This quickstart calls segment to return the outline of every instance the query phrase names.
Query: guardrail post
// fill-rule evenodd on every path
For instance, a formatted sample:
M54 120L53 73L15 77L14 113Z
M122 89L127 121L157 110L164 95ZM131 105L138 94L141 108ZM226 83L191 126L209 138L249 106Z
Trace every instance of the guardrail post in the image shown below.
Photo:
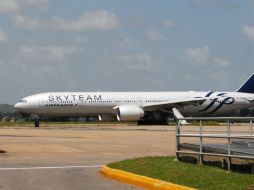
M253 136L253 122L254 121L250 120L250 135Z
M199 159L199 164L202 165L203 163L203 153L202 155L203 151L203 127L202 120L200 120L200 130L199 128L200 132L200 144Z
M193 121L200 121L199 128L200 132L191 133L183 131L181 131L181 120L176 120L176 156L178 160L180 158L181 154L194 155L196 160L200 164L204 164L204 155L213 156L217 156L223 158L222 168L227 162L227 169L230 173L232 164L232 158L247 159L254 159L254 156L245 155L237 154L231 154L231 141L234 139L238 139L253 140L254 136L253 125L254 117L246 117L248 118L240 117L200 117L196 118L191 117L187 118L181 118L182 120ZM216 150L211 152L207 151L203 152L204 150L204 143L206 138L218 139L222 139L227 142L222 145L226 146L225 153L216 152ZM215 133L210 134L205 132L203 124L205 120L210 120L227 122L227 129L222 131L224 133ZM234 131L232 131L232 121L241 121L250 122L249 127L249 131L252 135L242 135L241 133L238 135L234 135ZM186 150L181 150L182 146L181 141L181 137L192 138L199 138L200 144L195 143L193 148L190 146L186 146L187 149L194 150L192 151ZM252 167L252 173L254 173L254 164ZM216 143L220 144L220 140ZM189 145L193 145L190 142ZM199 150L195 149L199 147ZM211 132L216 132L215 130Z
M176 157L178 161L179 159L178 151L180 150L179 145L180 147L180 125L181 121L180 120L176 120Z
M227 168L230 173L231 167L231 129L230 120L228 120L227 123L227 141L228 139L227 146L228 151L227 158L227 163L228 167Z

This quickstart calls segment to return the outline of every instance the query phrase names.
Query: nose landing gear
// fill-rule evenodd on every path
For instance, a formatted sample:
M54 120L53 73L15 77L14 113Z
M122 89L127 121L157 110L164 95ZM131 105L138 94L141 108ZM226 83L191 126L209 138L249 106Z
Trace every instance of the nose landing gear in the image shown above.
M34 122L34 126L35 128L39 128L40 126L40 121L38 116L36 116L32 115L32 118Z
M38 118L34 120L34 126L37 128L41 127L40 126L39 118Z

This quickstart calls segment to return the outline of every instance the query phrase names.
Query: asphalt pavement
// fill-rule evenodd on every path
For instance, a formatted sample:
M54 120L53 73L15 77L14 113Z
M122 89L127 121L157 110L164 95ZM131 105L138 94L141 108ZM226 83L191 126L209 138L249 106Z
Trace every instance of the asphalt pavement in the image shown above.
M99 173L100 166L108 163L125 159L145 156L174 155L175 147L174 126L126 126L122 125L118 126L105 125L100 126L92 125L94 126L48 125L44 125L39 129L24 127L2 127L0 130L0 189L13 190L54 190L59 189L63 190L67 189L78 190L94 190L98 189L122 190L139 189L139 188L105 178Z

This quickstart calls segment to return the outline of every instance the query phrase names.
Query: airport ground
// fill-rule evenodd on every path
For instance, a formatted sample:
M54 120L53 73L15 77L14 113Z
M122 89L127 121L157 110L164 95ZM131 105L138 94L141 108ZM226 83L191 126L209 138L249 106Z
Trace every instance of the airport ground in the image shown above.
M174 126L115 126L107 125L103 126L55 125L51 124L46 126L45 125L38 129L30 127L0 127L0 149L2 153L0 153L0 189L36 190L61 189L71 189L75 190L84 189L138 189L131 186L106 179L99 174L99 166L115 161L130 158L152 155L174 155ZM82 167L72 168L68 166L80 166Z
M102 125L78 125L46 124L42 124L41 128L37 128L21 126L1 126L0 131L0 189L36 190L63 189L83 190L86 189L121 189L126 190L138 188L131 186L106 179L99 174L99 166L129 158L163 155L175 155L175 126L152 126ZM194 130L195 127L188 126L185 130ZM215 126L216 129L221 130L220 126Z

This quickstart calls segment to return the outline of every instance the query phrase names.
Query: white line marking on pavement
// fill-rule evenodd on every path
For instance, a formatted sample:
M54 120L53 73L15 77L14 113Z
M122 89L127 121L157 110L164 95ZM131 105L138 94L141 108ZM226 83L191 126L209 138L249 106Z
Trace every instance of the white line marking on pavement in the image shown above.
M103 165L92 165L90 166L60 166L44 167L28 167L12 168L0 168L0 171L13 170L33 170L48 169L62 169L77 168L98 168L102 166Z

